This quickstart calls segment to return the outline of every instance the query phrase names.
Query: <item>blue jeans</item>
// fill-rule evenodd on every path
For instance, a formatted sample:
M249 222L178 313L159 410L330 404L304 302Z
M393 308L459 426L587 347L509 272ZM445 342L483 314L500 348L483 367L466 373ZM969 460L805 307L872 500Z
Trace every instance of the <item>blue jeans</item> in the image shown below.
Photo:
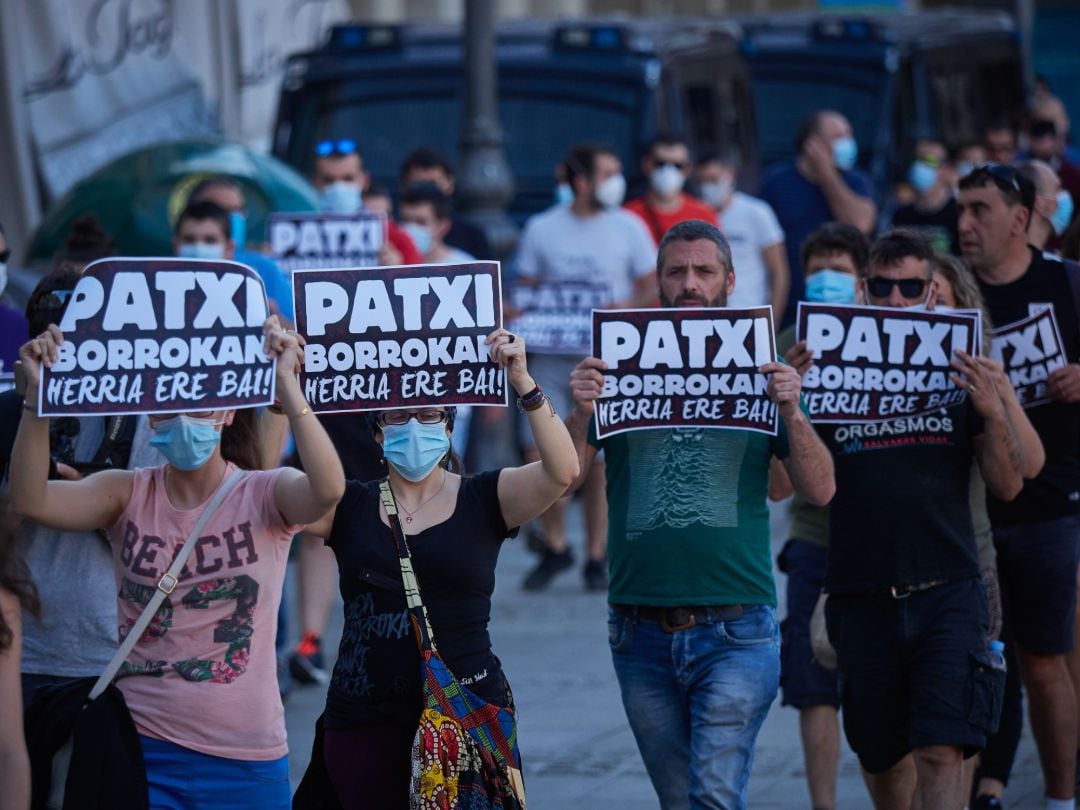
M656 621L634 618L613 610L609 611L609 639L624 708L649 775L663 810L683 810L689 808L745 808L757 734L779 689L779 631L773 606L752 606L739 619L696 625L685 631L665 633Z
M262 810L288 810L291 806L288 757L267 761L251 761L222 758L197 752L172 743L140 735L149 790L149 805L152 810L246 810L253 807Z

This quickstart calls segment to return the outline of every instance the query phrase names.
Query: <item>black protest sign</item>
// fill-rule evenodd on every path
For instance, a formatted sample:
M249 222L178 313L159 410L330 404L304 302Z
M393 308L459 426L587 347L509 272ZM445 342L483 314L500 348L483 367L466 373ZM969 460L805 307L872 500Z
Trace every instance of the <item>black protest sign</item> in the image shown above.
M873 422L925 414L963 402L967 394L950 380L950 364L958 350L975 355L980 328L978 313L941 313L879 307L798 303L797 334L814 353L814 363L803 378L803 396L813 421L824 423Z
M269 313L262 281L252 269L233 262L154 258L148 259L106 259L90 264L75 287L59 327L64 335L57 362L43 370L39 393L39 412L43 415L64 416L90 414L106 415L218 410L272 404L274 397L274 363L265 358L261 328Z
M384 214L362 212L354 215L318 213L271 213L267 226L267 237L272 255L284 270L370 267L378 264L378 254L385 240L387 225Z
M611 304L610 285L578 281L545 281L534 284L519 284L511 292L511 305L521 313L509 324L508 328L524 339L530 353L583 355L588 352L592 333L592 310L605 308Z
M1053 305L1040 309L1028 318L995 329L992 334L991 357L1002 363L1022 406L1026 408L1044 404L1051 401L1046 391L1046 381L1051 373L1067 365L1068 361L1058 326Z
M768 378L757 369L776 359L771 307L745 309L647 309L594 311L592 354L607 363L602 391L595 405L597 435L601 438L629 430L680 427L747 429L774 435L777 431L777 408L767 395Z
M454 265L423 265L335 270L296 271L293 278L298 330L307 338L301 384L314 412L358 411L456 405L506 405L507 397L505 374L490 359L484 338L502 324L500 270L498 262L477 262Z

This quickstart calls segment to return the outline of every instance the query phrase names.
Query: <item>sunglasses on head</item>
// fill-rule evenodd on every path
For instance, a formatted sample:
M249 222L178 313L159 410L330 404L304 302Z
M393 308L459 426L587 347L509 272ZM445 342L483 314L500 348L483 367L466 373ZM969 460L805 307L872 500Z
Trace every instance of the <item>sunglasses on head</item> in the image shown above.
M867 289L870 295L875 298L887 298L891 293L894 287L899 289L901 295L906 299L914 299L923 296L927 283L927 279L893 279L876 276L867 279Z
M351 139L341 139L337 140L324 140L318 143L315 148L315 155L319 157L326 157L334 155L343 156L354 154L357 152L357 145L355 141Z
M982 173L989 177L1001 188L1006 191L1011 190L1021 194L1021 188L1017 172L1013 167L1006 164L995 162L988 162L976 165L967 176L970 178L980 173Z

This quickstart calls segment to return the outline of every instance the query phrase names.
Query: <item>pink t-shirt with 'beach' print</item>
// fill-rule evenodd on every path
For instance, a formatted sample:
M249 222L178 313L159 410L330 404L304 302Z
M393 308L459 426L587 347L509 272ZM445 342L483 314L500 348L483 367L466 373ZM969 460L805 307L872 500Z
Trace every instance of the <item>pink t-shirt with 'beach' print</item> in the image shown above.
M208 522L171 595L167 598L121 670L116 684L123 692L139 733L210 755L249 761L273 760L287 754L285 727L276 674L275 639L277 618L290 541L300 527L287 525L274 503L274 486L282 470L247 473ZM180 510L171 505L164 484L164 467L135 470L131 502L109 532L119 588L118 611L121 639L125 637L204 509ZM230 463L223 481L237 468Z

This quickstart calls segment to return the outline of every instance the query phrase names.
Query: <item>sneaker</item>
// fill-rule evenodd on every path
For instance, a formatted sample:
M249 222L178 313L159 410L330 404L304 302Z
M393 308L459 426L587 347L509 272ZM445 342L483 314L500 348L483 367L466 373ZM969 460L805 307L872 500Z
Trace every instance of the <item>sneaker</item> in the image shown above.
M985 794L982 794L975 797L970 806L970 810L1003 810L1004 806L1001 800L997 797Z
M608 586L608 578L605 560L588 559L584 567L583 574L586 590L592 592L599 592L606 591Z
M329 675L323 667L324 664L320 637L313 633L307 632L289 657L288 664L290 673L297 683L306 685L315 684L326 684L329 680Z
M542 554L540 561L524 579L522 587L527 591L537 591L545 589L557 575L573 566L573 556L569 548L557 553L545 548Z

